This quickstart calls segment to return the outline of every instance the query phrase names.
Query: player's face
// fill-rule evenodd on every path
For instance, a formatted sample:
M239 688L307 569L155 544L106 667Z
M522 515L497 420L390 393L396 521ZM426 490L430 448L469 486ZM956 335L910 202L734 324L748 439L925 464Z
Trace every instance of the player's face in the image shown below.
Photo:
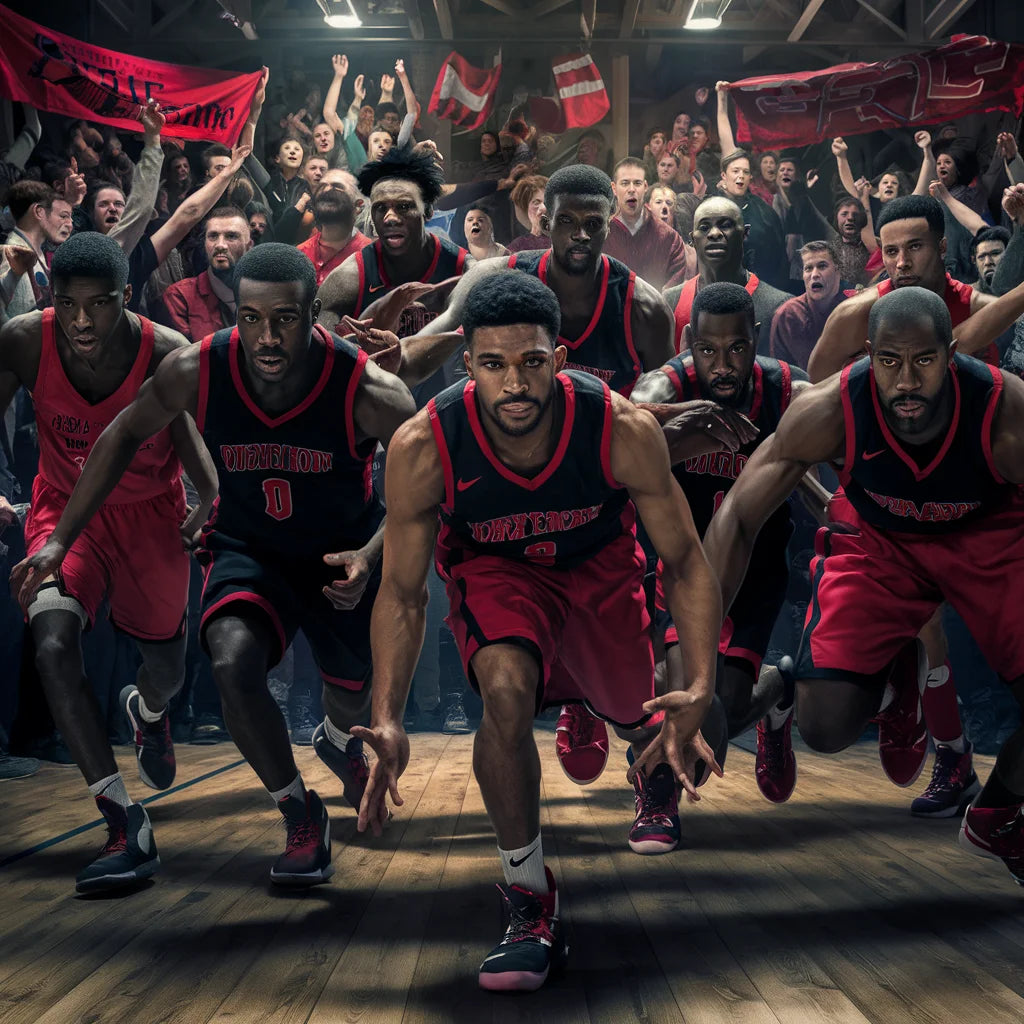
M247 222L241 217L218 217L208 220L205 235L205 247L210 267L219 274L225 274L232 269L241 257L251 246L251 238Z
M837 294L840 281L838 269L827 252L812 252L805 255L802 262L802 274L807 295L813 302L828 302Z
M325 154L330 152L334 146L335 136L333 130L325 123L318 124L314 130L313 137L314 147L318 153Z
M878 188L878 196L881 202L885 202L895 198L899 193L899 178L893 174L884 174L879 181Z
M976 268L986 287L990 287L999 262L1005 251L1005 244L999 240L993 240L980 243L976 248L975 257Z
M67 280L59 279L53 280L53 303L57 320L74 353L89 362L94 361L119 324L132 291L127 286L122 294L110 280L76 277Z
M547 216L554 260L567 274L584 275L593 272L598 262L608 233L611 208L609 201L603 197L592 197L569 195L560 195L554 198L554 206Z
M722 174L722 180L724 189L727 194L740 199L747 194L751 177L751 173L749 160L744 157L732 161Z
M745 401L756 354L756 344L754 338L754 325L746 314L719 314L703 313L698 316L697 332L687 329L700 391L707 398L725 405L739 405Z
M938 239L929 228L926 218L906 218L890 222L881 227L880 239L883 262L886 270L895 287L921 286L940 294L944 291L945 271L944 265L945 239Z
M385 252L394 256L403 256L422 244L426 217L426 211L418 185L411 181L389 177L375 184L371 192L371 216L374 227Z
M698 209L692 232L692 243L696 250L699 265L714 268L742 264L744 229L742 218L735 204L728 201L716 199L705 203Z
M873 372L883 413L888 424L895 434L913 443L922 443L937 435L948 423L950 412L944 400L948 383L948 370L951 351L940 343L930 320L924 317L915 323L894 327L882 320L869 347Z
M309 349L313 319L311 300L304 295L302 283L296 282L262 282L243 278L239 284L237 324L249 374L258 382L277 384L297 372Z
M565 346L556 346L543 326L531 324L517 324L508 326L476 328L464 357L467 373L476 383L476 400L480 411L493 426L509 437L524 437L537 429L553 400L556 374L564 365L566 354Z

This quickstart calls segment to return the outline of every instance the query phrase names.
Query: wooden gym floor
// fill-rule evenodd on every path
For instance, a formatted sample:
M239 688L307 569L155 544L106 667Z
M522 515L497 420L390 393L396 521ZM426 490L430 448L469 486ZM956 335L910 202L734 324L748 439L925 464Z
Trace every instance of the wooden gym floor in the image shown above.
M471 770L472 736L413 735L413 760L402 782L406 805L382 841L358 835L335 780L307 748L296 751L305 779L324 794L333 819L335 875L329 884L302 893L274 890L268 868L281 849L283 832L265 794L232 745L179 748L178 787L149 806L164 866L156 879L128 896L76 899L73 877L99 846L101 834L78 771L47 766L31 779L0 784L0 1024L171 1024L285 1022L692 1022L940 1024L1020 1024L1024 1019L1024 895L1000 864L959 853L954 844L958 821L918 821L906 812L912 794L886 782L870 744L827 759L801 750L798 789L789 804L773 808L756 793L750 752L732 746L724 780L711 780L698 807L684 807L684 847L668 856L645 858L630 853L624 839L633 811L621 744L615 740L609 767L596 785L580 791L563 776L555 761L552 732L537 732L544 768L543 836L546 858L559 881L572 947L569 972L534 995L503 997L478 991L475 968L500 934L495 846ZM133 795L143 796L127 747L119 755ZM57 843L49 842L82 825L86 829Z

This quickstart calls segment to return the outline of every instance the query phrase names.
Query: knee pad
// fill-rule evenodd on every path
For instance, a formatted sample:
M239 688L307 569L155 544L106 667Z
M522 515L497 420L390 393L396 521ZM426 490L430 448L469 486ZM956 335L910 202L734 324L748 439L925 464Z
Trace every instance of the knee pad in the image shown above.
M51 579L41 585L27 611L27 617L30 625L38 615L51 611L68 611L78 616L83 630L89 625L89 618L87 612L77 599L63 592L59 583L55 580Z

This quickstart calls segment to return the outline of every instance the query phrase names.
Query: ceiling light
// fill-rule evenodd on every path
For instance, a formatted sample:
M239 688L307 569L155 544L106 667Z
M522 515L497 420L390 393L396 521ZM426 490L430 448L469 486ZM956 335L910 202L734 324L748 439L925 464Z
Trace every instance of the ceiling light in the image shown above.
M731 0L692 0L683 28L690 30L711 30L719 28L721 24L722 16L730 5Z
M353 5L352 0L317 0L318 5L324 13L324 21L330 27L337 29L352 29L361 27L362 22Z

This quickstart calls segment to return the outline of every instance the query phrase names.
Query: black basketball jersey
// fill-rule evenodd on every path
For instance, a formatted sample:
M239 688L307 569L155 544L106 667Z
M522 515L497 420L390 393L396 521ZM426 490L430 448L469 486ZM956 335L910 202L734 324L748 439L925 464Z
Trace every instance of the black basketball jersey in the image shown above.
M583 371L599 378L611 389L628 397L643 369L632 339L631 317L636 275L618 260L602 255L599 293L592 317L583 334L573 340L560 336L557 342L569 349L565 369ZM552 256L552 249L516 253L509 257L508 265L537 277L546 285L548 264Z
M1003 385L1002 371L977 359L955 354L950 372L954 411L946 434L937 440L938 447L923 467L913 456L912 446L905 446L895 437L884 418L869 358L865 357L844 369L840 380L846 432L846 451L840 476L846 495L860 516L873 526L900 532L945 533L1003 506L1018 489L1001 478L994 464L991 447L992 424Z
M242 373L243 354L237 328L222 330L200 342L200 393L196 422L219 473L219 493L208 528L283 556L312 557L361 546L375 533L384 512L373 490L371 469L376 440L355 444L354 400L368 356L361 349L315 326L312 346L322 348L323 368L309 393L293 408L274 417L260 408L246 389Z
M359 290L357 304L357 316L371 303L391 291L399 282L390 282L384 269L382 243L378 240L356 253L354 257L359 273ZM428 233L428 238L434 247L434 254L426 273L419 279L426 283L439 283L463 273L468 251L450 241ZM428 311L421 303L414 303L402 311L398 332L398 337L407 337L416 333L440 314Z
M612 421L611 395L607 386L592 376L571 371L558 374L556 401L564 404L562 433L550 463L533 478L523 478L500 461L488 441L476 400L473 380L451 386L428 403L429 417L445 473L445 499L441 509L442 530L438 540L437 557L443 568L482 553L558 568L572 568L595 554L635 525L635 511L626 491L611 477L610 460Z
M808 381L807 375L800 369L773 358L757 356L752 371L752 396L749 410L745 413L758 429L758 436L735 452L716 452L685 460L672 468L689 502L698 532L703 536L712 518L753 452L775 430L791 399L792 381ZM673 357L662 369L675 386L678 402L711 398L701 392L691 354ZM758 546L765 547L785 546L791 532L789 506L784 503L770 518L759 535Z

